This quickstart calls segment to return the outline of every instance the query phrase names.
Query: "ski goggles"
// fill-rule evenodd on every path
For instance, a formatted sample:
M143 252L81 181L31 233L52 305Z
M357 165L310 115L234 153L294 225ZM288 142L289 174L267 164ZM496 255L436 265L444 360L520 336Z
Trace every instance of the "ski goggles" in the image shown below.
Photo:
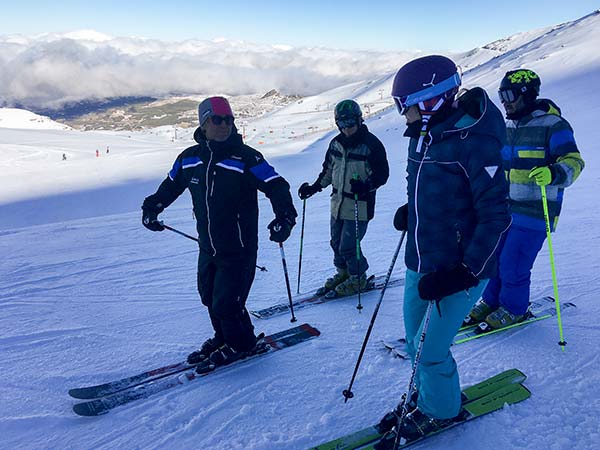
M421 103L427 108L433 108L438 102L441 97L445 97L448 92L461 85L461 78L459 74L455 73L450 77L437 84L408 95L400 96L392 96L400 114L403 115L409 107Z
M218 126L222 124L223 122L227 125L229 126L233 124L234 120L235 119L231 116L224 116L214 115L210 117L210 119L213 124L213 125Z
M355 118L347 118L345 119L341 118L343 119L339 119L336 121L336 125L341 129L346 128L351 128L357 125L358 125L358 120Z
M498 91L498 96L499 94L500 100L504 103L512 103L516 101L521 94L520 92L513 89L504 89Z

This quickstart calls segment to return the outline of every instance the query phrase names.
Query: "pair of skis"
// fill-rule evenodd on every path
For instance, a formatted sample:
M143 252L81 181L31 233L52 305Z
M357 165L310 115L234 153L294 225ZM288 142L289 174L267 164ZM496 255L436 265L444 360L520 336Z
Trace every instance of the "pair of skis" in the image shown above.
M305 342L320 335L319 330L307 324L303 324L284 331L265 337L266 351L252 355L225 366L219 366L209 372L200 374L196 372L197 367L183 362L168 365L118 380L102 384L71 389L68 394L75 398L87 400L74 405L73 409L76 414L83 416L95 416L105 414L114 408L170 389L197 380L214 372L225 370L267 354Z
M294 311L310 306L324 303L341 298L350 298L355 296L340 297L333 295L327 295L336 291L326 291L322 293L315 293L303 294L297 297L292 303ZM269 307L257 310L248 311L256 318L265 319L289 313L290 309L289 303L280 303ZM367 280L367 286L362 291L363 293L369 291L382 289L384 285L386 276L383 275L379 276L370 276ZM400 286L404 284L404 278L396 278L390 280L387 287Z
M522 383L526 380L526 375L517 369L509 369L463 390L461 395L462 401L461 410L457 418L446 426L418 439L402 443L396 449L402 449L461 424L501 409L506 405L516 404L530 397L531 393ZM383 436L376 424L347 435L313 447L309 450L373 450L375 444L379 442Z
M462 327L454 338L452 345L457 345L487 336L525 326L538 321L556 317L556 309L553 297L547 296L540 299L530 302L530 306L525 320L509 326L481 333L478 329L478 324ZM406 340L403 338L391 341L382 341L383 346L390 351L397 357L403 359L408 359L409 355L405 350ZM561 311L571 310L577 306L572 302L561 303Z

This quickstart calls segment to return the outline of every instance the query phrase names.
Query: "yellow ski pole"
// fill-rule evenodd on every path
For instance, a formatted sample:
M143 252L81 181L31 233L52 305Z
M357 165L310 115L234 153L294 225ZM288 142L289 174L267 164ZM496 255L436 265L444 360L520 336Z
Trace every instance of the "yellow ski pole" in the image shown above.
M556 274L553 250L552 243L550 223L547 201L546 190L544 185L540 185L544 215L546 226L546 230L549 252L552 276L556 311L559 329L560 340L558 343L561 347L563 352L565 351L566 341L564 340L562 322L559 299L557 278Z

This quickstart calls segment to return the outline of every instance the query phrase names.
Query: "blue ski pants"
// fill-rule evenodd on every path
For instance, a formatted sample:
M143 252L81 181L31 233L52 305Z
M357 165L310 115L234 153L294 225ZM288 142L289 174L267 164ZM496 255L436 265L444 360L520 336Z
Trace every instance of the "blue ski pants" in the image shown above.
M529 305L530 293L531 271L538 253L542 247L546 237L545 231L524 228L512 225L503 236L499 248L499 269L498 276L491 279L482 296L485 303L495 309L502 306L513 314L520 315L525 314Z
M421 411L432 418L445 419L454 417L459 414L461 403L461 392L457 365L450 351L450 346L464 319L480 296L489 280L480 280L479 285L466 291L462 291L442 299L439 304L441 316L434 303L424 342L419 365L415 378L418 394L418 406ZM405 284L403 309L406 334L407 348L413 362L417 351L424 323L428 302L421 299L418 292L418 282L423 275L407 268Z

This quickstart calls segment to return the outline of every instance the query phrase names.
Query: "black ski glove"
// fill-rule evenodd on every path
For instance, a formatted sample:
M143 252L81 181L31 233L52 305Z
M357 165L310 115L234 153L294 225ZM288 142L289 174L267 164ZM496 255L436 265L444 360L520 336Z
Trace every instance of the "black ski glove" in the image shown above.
M320 192L322 189L320 185L316 183L311 185L307 182L305 182L299 187L298 191L298 195L301 200L304 200L309 198L318 192Z
M440 300L443 298L478 285L479 281L477 278L463 262L461 264L447 270L440 271L426 274L419 280L418 289L421 299L429 301L434 300Z
M295 224L295 219L290 216L284 216L282 217L277 217L272 221L269 224L267 228L270 230L270 240L276 242L281 243L288 239L291 233L292 228Z
M408 204L405 204L398 208L395 214L393 221L394 228L399 231L408 231Z
M152 231L162 231L165 229L158 220L158 216L164 209L161 204L157 205L151 205L148 201L144 201L142 208L142 224L148 229Z
M364 181L359 179L351 179L350 182L351 187L351 191L353 194L357 194L359 195L368 193L371 189L371 183L367 180Z

